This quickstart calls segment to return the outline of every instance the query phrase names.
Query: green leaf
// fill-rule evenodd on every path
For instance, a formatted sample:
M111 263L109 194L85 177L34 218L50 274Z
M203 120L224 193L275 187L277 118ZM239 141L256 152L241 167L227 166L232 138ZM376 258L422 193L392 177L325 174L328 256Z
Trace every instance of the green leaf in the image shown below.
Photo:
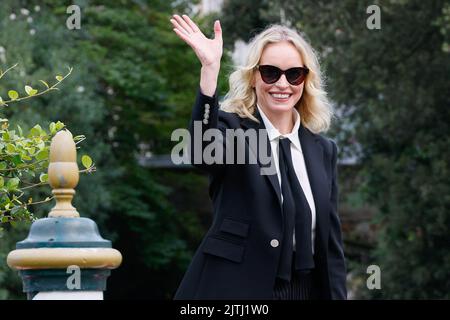
M49 126L49 127L51 134L54 134L56 131L56 124L53 122L51 122Z
M5 104L5 103L0 95L0 106L6 105Z
M4 186L4 179L1 175L0 177L0 188L3 188Z
M30 86L26 85L28 86L25 86L25 90L28 95L31 96L35 95L38 91L39 90L34 89Z
M21 127L19 126L21 125L17 125L17 126L19 133L20 136L23 136L23 132Z
M23 162L20 155L16 155L11 158L11 162L15 165L19 165L19 164L23 163Z
M50 88L48 84L46 84L48 83L43 80L39 80L40 82L44 84L47 88L48 90Z
M6 185L7 190L9 191L13 191L17 189L19 184L20 180L19 178L13 178L9 179Z
M47 150L43 150L41 151L35 155L35 158L40 161L40 160L44 160L48 158L49 154L49 151Z
M33 127L30 131L30 135L31 137L35 136L39 136L40 135L40 131L38 129L34 128Z
M7 165L7 163L3 161L4 162L0 162L0 170L2 170L6 169Z
M30 131L30 136L32 137L37 136L37 137L41 135L42 131L43 131L40 125L35 125Z
M55 80L62 81L63 79L63 77L59 75L58 74L55 78L57 79Z
M47 182L48 180L48 174L44 173L41 173L39 179L41 182Z
M19 96L18 92L14 90L10 90L9 92L8 90L8 96L9 96L11 100L16 100Z
M64 128L65 124L59 121L56 123L56 130L58 131Z
M38 150L43 150L45 147L45 142L43 141L39 141L40 142L37 142L36 146L40 149Z
M7 153L14 153L16 150L15 146L12 144L10 143L6 145L6 149Z
M91 167L92 163L92 159L87 155L83 155L81 160L84 167L88 169L89 168Z

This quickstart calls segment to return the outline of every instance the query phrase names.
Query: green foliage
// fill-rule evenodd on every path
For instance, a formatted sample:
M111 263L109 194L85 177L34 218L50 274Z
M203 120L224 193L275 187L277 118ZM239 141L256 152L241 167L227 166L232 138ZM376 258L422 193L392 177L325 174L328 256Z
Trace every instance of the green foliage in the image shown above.
M15 90L8 90L8 96L11 100L3 100L0 96L0 106L8 106L8 103L12 102L16 102L31 98L31 97L45 94L50 91L54 90L58 90L57 86L67 77L72 73L72 68L68 68L68 73L64 76L55 76L57 82L51 86L47 85L49 84L43 80L38 80L46 86L46 89L39 93L37 89L35 89L28 85L25 85L24 89L27 95L20 97L19 93ZM9 68L4 72L0 69L0 79L8 72L17 66L19 64L15 64L15 65Z
M9 121L5 118L0 119L1 126L0 129L0 220L1 232L5 224L9 223L14 227L17 222L22 220L29 221L34 219L33 214L28 207L40 203L46 202L50 200L49 196L43 201L33 202L31 197L24 201L26 190L46 184L47 180L45 172L48 166L49 150L51 139L56 133L64 128L64 124L60 121L50 124L48 133L38 124L31 128L27 134L24 134L20 124L16 126L17 130L10 130ZM27 96L19 97L18 91L12 90L8 91L9 100L5 100L1 99L1 107L6 108L10 104L36 96L41 95L53 90L58 90L57 86L71 73L72 69L69 69L69 71L65 76L60 78L55 84L38 94L38 91L29 86L24 86ZM0 79L11 70L17 66L17 64L4 71L0 71ZM39 182L32 181L39 174Z

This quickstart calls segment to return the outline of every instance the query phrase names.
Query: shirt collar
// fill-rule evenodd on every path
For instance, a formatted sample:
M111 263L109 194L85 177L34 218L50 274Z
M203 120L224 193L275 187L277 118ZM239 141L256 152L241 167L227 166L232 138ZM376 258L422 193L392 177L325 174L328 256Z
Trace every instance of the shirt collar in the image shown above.
M287 134L283 135L280 133L278 129L274 127L263 111L261 107L257 104L258 110L262 118L269 137L269 141L273 142L272 141L281 137L288 138L295 147L301 152L301 146L298 133L298 130L300 126L300 115L295 108L293 110L296 118L294 126L291 132Z

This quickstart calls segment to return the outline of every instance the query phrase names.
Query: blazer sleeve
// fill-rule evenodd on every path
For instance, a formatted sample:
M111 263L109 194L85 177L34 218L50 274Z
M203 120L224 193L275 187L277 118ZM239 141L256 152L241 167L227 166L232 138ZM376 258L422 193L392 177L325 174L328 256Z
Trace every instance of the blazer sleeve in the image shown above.
M190 141L190 161L192 165L202 170L214 175L220 174L224 171L225 155L225 144L224 140L226 125L221 121L219 121L219 105L216 91L212 97L203 94L199 87L193 108L191 118L189 125ZM207 156L213 154L214 158Z
M337 172L337 157L338 149L336 143L332 140L330 140L332 147L332 155L331 159L332 165L332 175L331 198L332 209L330 213L330 230L328 248L328 255L329 271L331 295L332 299L347 299L346 280L346 265L343 248L342 234L341 225L338 213L338 195Z

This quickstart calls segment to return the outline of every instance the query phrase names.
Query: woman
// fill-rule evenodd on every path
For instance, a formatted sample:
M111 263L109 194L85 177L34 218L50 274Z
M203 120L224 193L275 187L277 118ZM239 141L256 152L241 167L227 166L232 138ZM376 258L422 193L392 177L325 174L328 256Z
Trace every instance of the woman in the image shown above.
M339 217L337 211L338 190L336 173L337 149L335 142L317 134L328 129L332 112L322 87L318 61L310 45L294 30L277 25L264 30L251 41L246 65L237 69L230 77L230 89L219 110L216 90L222 52L222 32L219 20L214 23L215 39L207 39L192 20L187 16L174 15L171 20L175 33L193 49L201 63L200 86L192 113L190 128L192 140L190 145L195 144L195 128L214 129L220 133L217 140L224 149L223 153L216 151L220 161L199 160L198 155L207 149L207 144L203 141L200 150L192 147L191 158L195 166L210 172L210 193L214 210L213 223L199 247L175 295L175 299L273 299L277 300L346 299L346 270ZM265 133L238 145L229 143L228 132L233 129L245 132L257 131ZM226 160L230 151L241 151L246 151L244 164ZM274 169L268 174L262 170L268 167L261 151L267 151ZM248 155L257 156L257 162L251 162Z

